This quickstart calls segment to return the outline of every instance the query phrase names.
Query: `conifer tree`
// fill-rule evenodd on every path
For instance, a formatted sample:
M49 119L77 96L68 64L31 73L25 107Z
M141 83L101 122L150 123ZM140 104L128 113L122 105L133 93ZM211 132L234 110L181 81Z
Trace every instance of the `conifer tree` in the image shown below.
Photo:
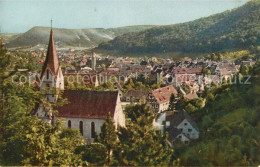
M106 118L105 123L102 125L101 129L100 138L100 142L106 147L107 151L107 165L110 165L111 163L111 158L112 152L115 148L116 147L118 142L117 139L116 129L113 121L111 117L110 112L109 114Z
M167 136L163 135L160 130L156 130L153 126L153 122L155 115L147 104L140 104L127 108L128 115L130 119L126 127L120 127L118 133L120 144L114 152L114 156L118 163L114 165L138 166L165 166L169 165L173 150L167 145Z
M171 111L173 111L175 107L174 103L175 99L175 97L173 93L172 92L169 103L169 108L167 108Z

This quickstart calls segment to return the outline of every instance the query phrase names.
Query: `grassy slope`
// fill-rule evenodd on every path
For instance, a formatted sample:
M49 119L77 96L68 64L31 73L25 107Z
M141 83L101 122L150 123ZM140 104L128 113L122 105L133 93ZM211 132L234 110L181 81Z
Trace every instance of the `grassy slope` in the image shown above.
M144 26L140 25L141 26L133 26L114 28L105 29L101 28L91 29L62 29L54 28L54 34L55 40L59 46L65 46L72 47L74 46L89 47L93 45L96 46L100 43L106 41L110 40L119 35L121 35L125 33L133 32L137 32L145 30L155 26L149 25ZM48 42L50 28L44 27L34 27L28 31L23 34L12 40L8 40L7 47L15 47L34 46L38 44L47 44Z

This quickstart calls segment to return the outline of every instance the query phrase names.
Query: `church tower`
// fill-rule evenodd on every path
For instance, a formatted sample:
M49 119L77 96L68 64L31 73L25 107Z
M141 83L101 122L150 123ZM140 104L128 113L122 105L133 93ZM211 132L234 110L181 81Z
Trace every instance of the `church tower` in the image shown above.
M40 85L41 91L47 95L48 99L50 102L54 102L57 100L59 91L57 90L64 90L64 79L60 65L58 59L56 51L52 28L51 28L49 41L47 53L46 57L42 70L40 78Z
M91 62L91 67L94 72L96 69L96 57L93 49L91 52L92 59Z

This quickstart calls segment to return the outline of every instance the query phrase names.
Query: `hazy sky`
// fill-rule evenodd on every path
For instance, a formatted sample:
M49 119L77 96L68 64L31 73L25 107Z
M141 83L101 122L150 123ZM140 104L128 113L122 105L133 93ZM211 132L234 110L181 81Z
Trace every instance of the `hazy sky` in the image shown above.
M105 28L126 26L133 25L161 25L179 23L188 21L207 16L237 7L243 5L246 0L0 0L0 24L2 33L17 33L24 32L35 26L50 26L50 20L53 19L53 27L62 28L72 28L76 29L85 28Z

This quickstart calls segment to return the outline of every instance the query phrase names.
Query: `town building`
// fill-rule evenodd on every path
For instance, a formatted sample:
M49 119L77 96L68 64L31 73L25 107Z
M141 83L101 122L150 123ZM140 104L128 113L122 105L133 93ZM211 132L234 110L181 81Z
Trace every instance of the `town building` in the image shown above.
M147 102L155 112L162 112L168 110L170 99L172 93L176 98L178 93L177 91L172 84L168 86L164 87L153 90L152 91L148 93L148 95L146 99Z
M191 139L195 139L199 138L199 130L197 125L188 114L184 111L176 111L172 112L167 112L166 117L166 123L165 128L168 133L169 137L169 141L172 143L176 141L178 139L185 143L188 143Z

